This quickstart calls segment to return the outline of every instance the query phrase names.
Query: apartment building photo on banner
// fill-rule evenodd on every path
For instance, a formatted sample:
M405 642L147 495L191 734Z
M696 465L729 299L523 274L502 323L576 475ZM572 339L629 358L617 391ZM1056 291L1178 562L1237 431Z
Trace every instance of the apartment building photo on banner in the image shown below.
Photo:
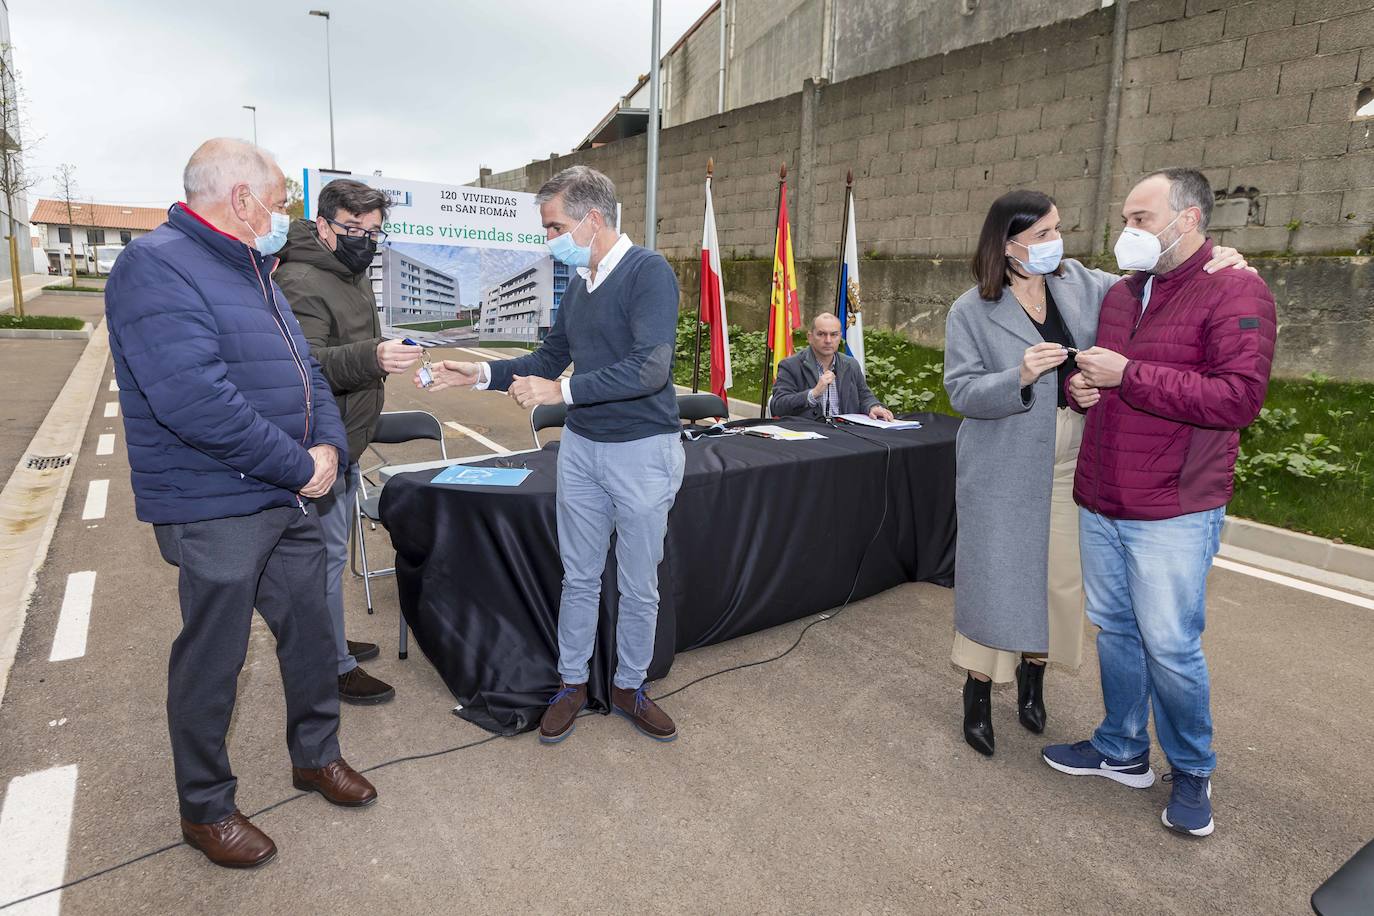
M388 237L373 260L370 275L382 324L388 329L434 331L474 325L481 343L536 344L547 335L569 277L568 268L550 259L534 194L309 169L303 177L305 217L313 218L320 188L335 178L349 177L386 193L392 203L384 229Z

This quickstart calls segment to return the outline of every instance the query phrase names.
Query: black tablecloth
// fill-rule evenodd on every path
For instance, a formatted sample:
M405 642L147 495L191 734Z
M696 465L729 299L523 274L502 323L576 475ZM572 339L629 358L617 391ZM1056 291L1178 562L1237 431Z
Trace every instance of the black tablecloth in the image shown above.
M955 535L954 473L957 419L922 413L920 430L886 431L865 427L834 429L804 420L783 421L791 428L820 431L826 439L786 442L742 435L685 442L686 472L670 518L660 582L660 613L650 680L666 676L676 653L727 640L842 605L854 585L854 601L910 580L952 585ZM562 577L555 527L556 442L537 452L482 463L528 466L533 472L518 489L433 484L434 471L397 475L384 488L379 512L395 546L399 601L416 641L462 706L460 716L501 735L533 729L558 684L556 624ZM591 707L606 711L615 663L614 623L618 606L613 542L602 587L600 621L589 681Z

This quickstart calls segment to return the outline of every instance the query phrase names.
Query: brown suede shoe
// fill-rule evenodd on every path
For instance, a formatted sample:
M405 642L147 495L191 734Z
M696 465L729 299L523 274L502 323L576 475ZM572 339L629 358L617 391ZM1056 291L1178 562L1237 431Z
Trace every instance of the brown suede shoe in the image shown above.
M345 674L338 677L340 699L353 705L370 705L388 701L394 697L395 691L392 686L368 674L360 665Z
M563 684L550 700L548 707L541 718L539 739L542 743L551 744L560 742L569 736L573 731L578 714L585 708L587 701L587 687L584 683L573 685Z
M643 686L633 691L612 686L612 711L628 719L642 733L656 740L665 742L674 740L677 736L677 730L671 718L649 698Z
M199 824L181 818L182 835L190 846L200 851L213 863L222 867L246 869L261 866L275 857L277 850L272 840L237 810L228 817L215 823Z
M364 807L376 801L378 792L369 781L350 767L343 759L339 758L319 769L292 768L292 778L294 787L303 791L317 791L331 804L347 807Z

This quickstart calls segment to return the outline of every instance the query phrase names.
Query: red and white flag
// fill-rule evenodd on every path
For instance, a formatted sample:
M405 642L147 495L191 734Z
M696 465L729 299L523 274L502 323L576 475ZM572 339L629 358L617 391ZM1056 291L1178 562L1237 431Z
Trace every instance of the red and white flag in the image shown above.
M706 183L705 218L701 259L700 292L700 319L710 326L710 390L728 403L728 391L733 385L730 357L726 308L721 271L721 259L712 203L711 180L708 176Z

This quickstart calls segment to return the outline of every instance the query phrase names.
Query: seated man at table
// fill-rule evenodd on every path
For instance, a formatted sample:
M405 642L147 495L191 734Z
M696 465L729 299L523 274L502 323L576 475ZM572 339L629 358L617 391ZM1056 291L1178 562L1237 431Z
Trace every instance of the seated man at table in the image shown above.
M821 313L815 317L808 333L809 347L779 362L770 403L770 413L777 417L795 416L821 421L843 414L863 413L873 419L894 420L893 414L882 405L866 384L863 368L856 360L840 351L842 333L839 319L831 313Z
M564 295L553 326L538 350L516 359L479 364L446 360L432 367L431 391L453 386L507 391L524 408L548 403L569 405L557 461L557 534L564 573L558 619L559 673L562 682L541 718L540 741L553 744L569 736L588 698L587 682L599 615L601 581L612 533L617 533L616 555L620 596L616 630L618 661L611 693L612 711L627 718L641 733L663 742L676 738L674 721L647 696L643 683L653 655L659 605L658 568L663 555L668 516L684 474L685 461L672 368L679 297L675 275L662 255L634 244L615 229L616 189L608 177L585 166L572 166L545 183L536 196L552 256L577 270ZM571 378L559 378L571 363L575 367Z

